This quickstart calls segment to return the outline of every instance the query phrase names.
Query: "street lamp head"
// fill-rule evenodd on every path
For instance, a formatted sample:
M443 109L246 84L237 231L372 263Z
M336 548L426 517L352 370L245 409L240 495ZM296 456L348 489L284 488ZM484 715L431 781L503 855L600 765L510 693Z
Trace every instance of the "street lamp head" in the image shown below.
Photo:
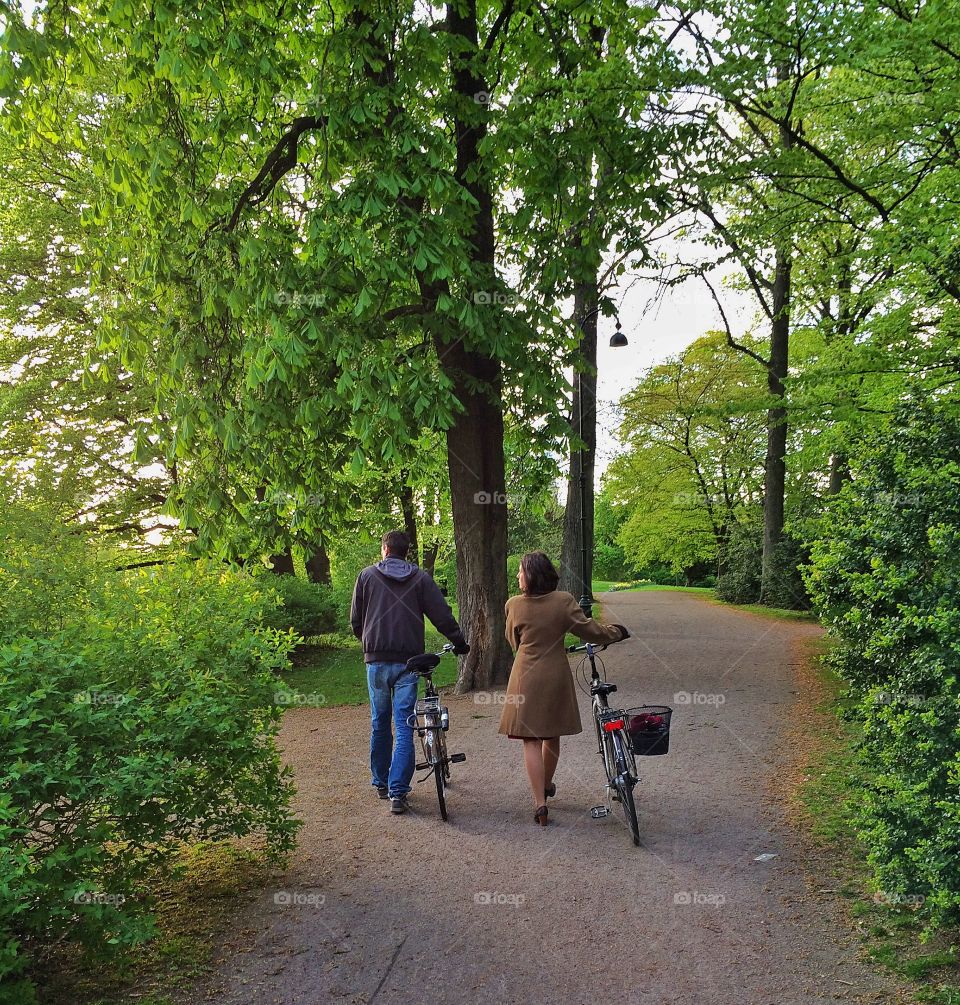
M620 330L621 326L619 320L616 323L616 331L611 337L609 343L610 347L619 348L628 345L628 341L626 337Z

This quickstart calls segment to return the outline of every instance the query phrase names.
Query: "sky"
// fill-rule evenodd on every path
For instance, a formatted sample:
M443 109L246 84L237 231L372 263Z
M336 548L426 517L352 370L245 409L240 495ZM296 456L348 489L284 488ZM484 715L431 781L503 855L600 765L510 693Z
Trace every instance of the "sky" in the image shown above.
M620 304L620 323L630 344L622 348L610 348L609 339L615 330L615 318L601 317L599 323L598 350L598 389L597 476L606 468L617 452L617 421L616 406L621 397L635 385L645 370L678 353L708 331L723 329L721 317L705 283L692 280L665 292L658 301L658 282L648 279L634 279L612 293L613 299ZM719 269L711 278L735 336L741 335L755 324L756 307L749 295L721 285ZM686 259L697 252L692 243L682 246Z

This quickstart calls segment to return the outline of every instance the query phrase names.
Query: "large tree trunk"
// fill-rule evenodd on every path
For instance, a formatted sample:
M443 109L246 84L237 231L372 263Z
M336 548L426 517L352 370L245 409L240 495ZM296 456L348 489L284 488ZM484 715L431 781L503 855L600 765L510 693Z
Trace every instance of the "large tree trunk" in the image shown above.
M786 471L787 417L784 381L787 377L791 312L792 242L788 236L778 242L775 249L775 272L771 295L772 316L770 353L767 374L768 390L775 403L768 409L767 426L768 430L764 485L764 517L760 601L764 602L772 591L777 573L775 557L783 535ZM780 124L779 139L784 150L790 150L794 144L792 131L785 122ZM790 78L790 65L785 63L778 66L778 80L785 85Z
M783 534L786 469L787 417L784 380L787 374L789 349L790 299L792 264L789 246L781 245L776 248L775 274L772 295L773 319L771 327L771 342L767 377L768 391L776 401L767 411L767 444L764 485L764 518L760 601L764 602L772 590L777 573L775 555Z
M454 382L455 392L465 409L447 433L448 465L455 536L459 616L472 651L461 661L457 689L458 693L507 679L512 659L505 637L507 522L500 361L466 350L461 340L447 344L438 338L437 351L444 369ZM476 273L495 278L493 202L488 176L483 168L480 146L486 134L485 108L475 97L489 90L480 73L476 0L461 0L447 5L447 29L463 48L451 58L454 94L471 118L456 117L456 177L477 202L471 235Z
M329 556L323 545L316 545L312 554L305 564L308 578L311 582L328 586L332 584Z
M596 432L597 343L598 317L596 311L598 295L595 281L576 286L574 302L574 322L581 325L580 349L573 389L571 419L571 441L559 589L569 592L582 601L592 602L592 573L594 542L594 505ZM582 452L573 442L574 438L582 439L584 446ZM580 420L581 394L582 398L582 429ZM581 488L585 504L581 508Z

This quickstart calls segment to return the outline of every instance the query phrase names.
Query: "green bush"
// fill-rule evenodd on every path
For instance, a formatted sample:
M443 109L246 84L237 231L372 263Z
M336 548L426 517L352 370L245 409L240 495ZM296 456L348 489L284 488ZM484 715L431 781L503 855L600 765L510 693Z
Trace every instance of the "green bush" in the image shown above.
M303 638L334 632L338 626L337 610L333 588L323 584L317 584L295 576L267 574L261 574L264 587L275 589L280 599L280 605L266 604L264 611L264 622L271 627L283 632L292 631Z
M725 602L737 604L755 604L760 598L762 558L762 525L754 519L733 525L731 529L721 556L720 573L716 585L716 596Z
M631 575L623 548L619 544L599 541L595 544L594 551L593 572L594 578L607 581L623 581Z
M922 909L931 924L960 921L960 562L960 420L948 405L904 405L885 432L858 448L852 463L853 479L832 502L822 526L822 540L815 545L807 580L819 616L839 642L829 659L858 699L854 714L864 728L859 754L872 781L859 806L859 822L880 889L888 894L924 898Z
M190 563L122 574L98 569L50 530L44 550L13 536L9 514L0 512L0 585L6 601L0 611L0 988L6 994L51 944L67 936L97 951L142 940L151 932L149 893L143 879L186 841L260 835L268 853L277 858L293 847L298 823L289 816L293 784L274 743L283 710L274 703L275 671L286 663L294 638L261 625L265 599L259 580L214 564ZM72 581L72 588L50 592L50 613L44 612L44 589Z

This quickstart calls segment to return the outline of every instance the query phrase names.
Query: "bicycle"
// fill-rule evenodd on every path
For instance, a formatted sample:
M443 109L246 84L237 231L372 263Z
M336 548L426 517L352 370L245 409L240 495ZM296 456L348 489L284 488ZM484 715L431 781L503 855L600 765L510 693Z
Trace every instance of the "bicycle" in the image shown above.
M445 797L445 789L450 780L450 763L463 763L466 759L465 753L447 754L446 733L449 728L449 709L441 704L440 695L433 682L432 675L443 655L453 651L454 645L447 643L438 653L427 653L416 656L407 661L406 668L418 674L425 682L424 696L417 699L414 713L407 718L407 725L416 731L420 740L424 758L422 762L416 763L416 770L430 769L418 782L425 782L432 774L435 778L438 801L442 820L447 822L448 818Z
M611 798L619 803L635 847L640 845L639 825L633 791L638 781L635 754L627 727L626 712L622 709L610 709L608 696L617 691L617 687L598 672L595 654L606 649L608 644L598 645L587 643L567 647L567 653L586 652L576 671L580 688L581 670L589 660L590 666L589 692L591 697L599 750L607 778L606 792L607 800L605 805L591 807L591 815L595 818L607 816L611 811L609 805ZM582 676L583 684L587 685L586 672Z

